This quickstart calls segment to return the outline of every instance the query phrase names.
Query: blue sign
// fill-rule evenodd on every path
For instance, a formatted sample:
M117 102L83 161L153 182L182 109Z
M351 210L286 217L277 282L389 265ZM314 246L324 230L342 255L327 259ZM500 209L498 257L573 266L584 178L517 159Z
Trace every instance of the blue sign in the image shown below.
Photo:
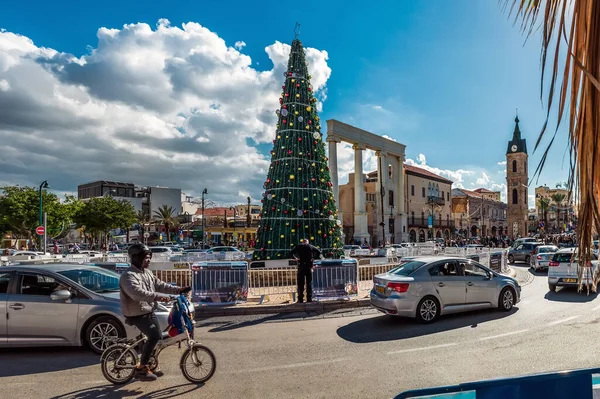
M433 226L433 219L432 215L429 215L428 218L428 228L432 228Z

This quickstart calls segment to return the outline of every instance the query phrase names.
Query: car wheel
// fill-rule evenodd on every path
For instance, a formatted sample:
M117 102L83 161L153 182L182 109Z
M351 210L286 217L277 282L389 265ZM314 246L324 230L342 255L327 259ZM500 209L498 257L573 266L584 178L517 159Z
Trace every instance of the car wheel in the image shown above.
M85 333L85 340L88 346L96 353L100 354L117 339L124 338L125 334L123 328L115 318L108 316L104 316L96 319L89 324Z
M419 322L425 324L433 323L438 317L440 312L440 307L439 303L435 297L429 296L422 299L417 306L416 317Z
M507 312L511 310L512 309L515 302L515 295L514 291L510 288L509 287L505 287L501 292L499 298L499 303L498 305L500 309Z
M508 258L509 263L512 264L514 263L514 257L513 255L509 255Z
M554 292L556 292L556 287L557 289L556 285L549 284L549 291Z

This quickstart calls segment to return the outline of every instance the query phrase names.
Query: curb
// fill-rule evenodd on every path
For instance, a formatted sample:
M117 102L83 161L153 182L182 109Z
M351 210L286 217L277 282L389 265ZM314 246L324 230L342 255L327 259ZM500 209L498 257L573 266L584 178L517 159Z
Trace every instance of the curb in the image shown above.
M258 305L250 307L230 306L209 306L195 305L195 314L196 318L203 316L222 316L245 315L272 314L292 313L301 312L321 312L335 310L345 308L357 308L370 306L370 298L360 298L358 299L342 300L318 302L296 304L268 305Z

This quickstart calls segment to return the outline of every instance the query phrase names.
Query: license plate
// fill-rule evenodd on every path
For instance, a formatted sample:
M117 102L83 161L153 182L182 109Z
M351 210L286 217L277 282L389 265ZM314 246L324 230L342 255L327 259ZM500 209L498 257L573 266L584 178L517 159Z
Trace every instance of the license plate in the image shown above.
M384 294L385 290L385 288L381 286L376 286L375 288L378 293Z
M577 279L571 278L566 278L568 279L563 279L564 282L569 283L576 283L577 281Z

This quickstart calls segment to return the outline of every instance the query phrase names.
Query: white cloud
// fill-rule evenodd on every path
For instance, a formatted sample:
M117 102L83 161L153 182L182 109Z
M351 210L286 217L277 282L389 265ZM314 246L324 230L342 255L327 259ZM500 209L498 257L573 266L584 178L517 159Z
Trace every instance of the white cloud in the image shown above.
M475 174L475 172L471 170L460 169L456 170L442 169L435 167L429 166L425 155L421 153L417 156L417 160L407 159L406 162L407 164L417 166L439 175L448 179L454 182L453 187L456 188L464 188L465 182L466 179Z
M241 50L242 48L246 46L246 43L243 41L237 41L234 45L234 46L237 50Z
M8 81L4 79L1 79L0 82L0 91L6 92L10 90L11 88L11 87Z
M482 186L484 186L488 185L490 182L490 177L484 172L483 172L481 177L480 177L475 181L476 185L484 187Z
M496 163L501 166L505 166L507 162L505 161L500 161Z
M536 207L536 199L535 194L529 194L528 197L528 205L529 209L532 209Z
M29 38L10 32L0 32L0 81L12 90L0 90L0 138L3 148L0 160L0 174L6 183L35 185L46 179L57 191L75 191L77 184L100 179L129 181L142 185L161 185L181 188L190 195L197 195L204 186L214 201L244 202L248 192L254 199L260 196L269 160L255 148L254 143L269 143L274 136L279 96L290 49L289 45L277 41L264 49L274 65L270 70L260 71L253 68L251 58L229 45L215 33L196 23L187 23L179 27L171 26L168 20L160 19L154 29L143 23L125 25L122 29L100 28L97 33L98 46L80 58L60 51L36 46ZM306 53L314 89L318 98L326 99L326 83L331 73L327 52L307 47Z

